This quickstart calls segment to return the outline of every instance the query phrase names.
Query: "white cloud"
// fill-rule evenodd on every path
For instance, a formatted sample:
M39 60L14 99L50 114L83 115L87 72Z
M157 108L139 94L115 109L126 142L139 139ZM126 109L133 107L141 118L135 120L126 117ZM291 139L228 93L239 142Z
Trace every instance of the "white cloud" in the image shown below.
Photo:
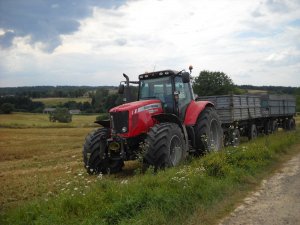
M285 85L300 86L300 80L298 74L300 67L299 57L300 43L299 39L300 33L299 27L289 25L290 22L300 17L300 8L296 0L274 1L262 1L201 0L178 1L172 0L155 1L151 0L141 0L139 1L129 1L121 7L110 9L94 8L92 17L81 20L79 30L73 34L61 35L62 43L53 53L43 53L43 43L30 45L30 36L22 39L15 39L13 47L0 53L1 59L5 58L4 63L0 62L0 69L13 76L14 72L19 76L22 70L28 74L37 74L35 80L30 80L29 76L26 85L49 84L106 85L110 84L117 85L123 72L128 73L132 79L136 79L138 74L149 71L169 68L179 70L185 68L191 63L194 67L194 76L204 69L222 71L230 75L235 83L242 84L267 85ZM1 86L12 85L13 79L8 79L0 74Z

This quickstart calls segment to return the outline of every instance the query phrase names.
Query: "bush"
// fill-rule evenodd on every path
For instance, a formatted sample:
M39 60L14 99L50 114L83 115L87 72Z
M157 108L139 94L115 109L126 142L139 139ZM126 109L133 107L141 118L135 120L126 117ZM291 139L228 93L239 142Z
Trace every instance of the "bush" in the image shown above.
M3 103L1 106L1 111L0 109L1 113L8 114L12 113L14 109L14 105L10 103Z
M70 114L68 109L66 108L57 108L56 110L49 115L49 120L53 122L57 122L56 121L64 123L70 123L72 120L72 115Z
M109 118L109 114L108 113L105 113L101 114L98 116L96 118L97 121L104 120L108 120Z
M222 152L218 153L212 153L206 156L203 160L203 166L209 176L220 177L227 176L225 175L229 174L231 169L229 164L227 163L226 159L226 155Z

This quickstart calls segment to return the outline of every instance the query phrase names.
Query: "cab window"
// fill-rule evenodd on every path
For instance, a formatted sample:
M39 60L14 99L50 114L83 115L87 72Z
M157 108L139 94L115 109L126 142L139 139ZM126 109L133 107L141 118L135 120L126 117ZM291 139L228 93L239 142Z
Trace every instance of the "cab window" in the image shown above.
M180 76L176 76L175 79L175 90L179 92L179 110L182 111L182 109L186 108L186 107L190 102L192 98L191 96L191 92L189 87L189 83L184 83L182 82L182 78Z

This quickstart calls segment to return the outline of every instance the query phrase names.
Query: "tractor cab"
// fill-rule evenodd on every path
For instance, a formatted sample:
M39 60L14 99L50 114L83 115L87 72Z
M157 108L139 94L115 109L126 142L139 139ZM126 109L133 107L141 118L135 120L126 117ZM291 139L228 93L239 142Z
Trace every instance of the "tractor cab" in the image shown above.
M147 73L139 75L139 90L138 99L140 100L158 99L161 101L164 112L174 114L180 118L184 118L185 112L188 105L193 99L193 94L192 89L190 83L190 73L182 71L180 72L169 70L164 71L155 72L151 73Z

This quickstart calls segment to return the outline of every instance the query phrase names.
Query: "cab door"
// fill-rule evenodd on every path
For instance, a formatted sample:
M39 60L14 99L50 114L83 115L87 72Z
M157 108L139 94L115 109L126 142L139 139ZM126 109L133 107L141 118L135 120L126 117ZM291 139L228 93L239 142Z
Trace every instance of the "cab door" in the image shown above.
M177 95L178 93L178 110L179 112L177 113L180 119L181 117L182 121L184 119L186 110L188 106L192 100L192 93L190 85L190 83L183 83L182 78L181 76L175 76L174 81L175 85L175 91Z

